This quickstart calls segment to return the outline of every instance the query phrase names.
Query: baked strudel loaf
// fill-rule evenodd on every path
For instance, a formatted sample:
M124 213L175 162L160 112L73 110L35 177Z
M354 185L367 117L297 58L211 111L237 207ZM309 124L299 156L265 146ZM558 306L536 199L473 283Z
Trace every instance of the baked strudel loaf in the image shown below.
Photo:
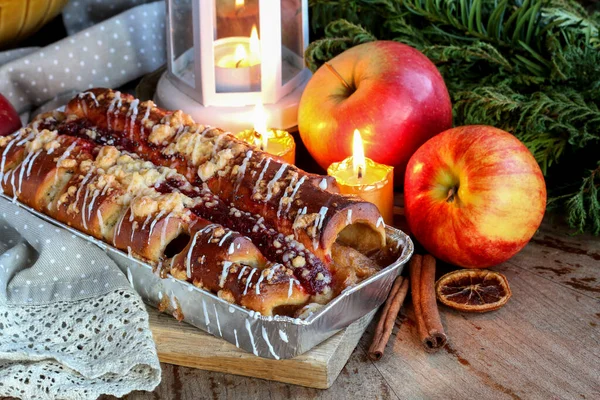
M167 273L218 294L223 298L264 314L291 313L310 302L323 304L346 287L374 274L379 268L370 256L385 246L384 224L374 204L336 193L335 182L328 178L306 173L255 148L218 129L196 124L180 111L170 112L159 109L151 102L142 103L130 96L106 89L94 89L73 98L64 111L41 115L29 126L8 137L0 138L0 184L4 193L56 219L155 265L158 272Z

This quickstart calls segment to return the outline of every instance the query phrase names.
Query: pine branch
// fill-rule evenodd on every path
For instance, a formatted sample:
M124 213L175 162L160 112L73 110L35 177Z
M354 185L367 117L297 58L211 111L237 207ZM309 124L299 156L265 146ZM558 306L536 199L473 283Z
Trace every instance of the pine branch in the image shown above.
M578 229L578 233L583 233L588 226L591 226L592 232L596 235L600 235L600 201L598 195L598 187L600 184L600 166L591 172L588 177L584 178L581 186L578 192L574 194L567 200L566 205L568 212L568 222L570 226Z
M549 167L558 161L568 145L576 151L592 143L597 144L600 140L600 111L594 103L588 104L577 92L564 90L565 93L551 93L536 92L531 95L520 94L505 86L487 86L459 92L453 94L455 119L461 121L461 124L483 124L492 125L513 133L526 144L540 165L545 174Z
M305 61L310 70L314 72L325 62L353 46L363 43L375 41L375 37L360 26L351 23L345 20L339 20L333 22L327 26L325 31L327 35L326 38L312 42L308 47L305 53Z

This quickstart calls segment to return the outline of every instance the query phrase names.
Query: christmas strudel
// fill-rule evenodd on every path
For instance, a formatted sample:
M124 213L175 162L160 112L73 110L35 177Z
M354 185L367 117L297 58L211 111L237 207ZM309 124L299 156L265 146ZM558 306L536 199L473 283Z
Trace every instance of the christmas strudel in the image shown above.
M5 194L60 221L153 264L160 273L171 275L217 294L221 298L267 315L278 314L292 315L308 303L325 303L345 288L379 271L375 255L385 247L385 227L374 204L336 193L335 183L328 178L306 173L255 148L218 129L197 124L180 111L169 112L121 93L105 89L94 89L76 96L67 106L65 112L54 112L40 116L29 126L10 136L0 138L0 184Z

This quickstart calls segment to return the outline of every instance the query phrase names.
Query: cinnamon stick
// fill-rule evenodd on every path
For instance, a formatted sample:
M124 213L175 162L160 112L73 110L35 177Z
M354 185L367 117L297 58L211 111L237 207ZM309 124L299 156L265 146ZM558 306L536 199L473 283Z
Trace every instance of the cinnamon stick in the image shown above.
M382 358L386 346L393 330L394 323L408 291L409 281L398 275L393 285L385 304L374 334L373 341L368 351L369 358L376 361Z
M427 352L435 352L444 346L447 341L447 337L442 326L437 305L434 285L435 283L435 258L429 254L422 257L419 255L414 255L409 263L409 267L412 290L411 291L415 316L419 338L424 347Z

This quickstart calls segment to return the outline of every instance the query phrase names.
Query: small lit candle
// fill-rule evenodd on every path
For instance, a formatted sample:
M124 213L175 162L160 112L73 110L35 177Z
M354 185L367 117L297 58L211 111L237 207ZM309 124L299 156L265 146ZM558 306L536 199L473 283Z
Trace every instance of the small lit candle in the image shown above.
M217 40L214 42L215 62L215 70L216 92L241 92L256 91L260 90L260 42L256 26L253 25L250 37L230 37Z
M354 130L353 155L338 163L331 164L328 169L328 175L335 178L340 188L341 193L360 196L363 200L376 204L386 224L393 224L393 167L377 163L370 159L364 156L364 149L362 139L358 130Z
M254 129L246 130L235 135L240 139L259 148L261 150L278 157L288 164L295 164L295 154L296 146L293 137L287 131L270 129L267 128L267 116L263 105L260 100L256 105L254 113Z

